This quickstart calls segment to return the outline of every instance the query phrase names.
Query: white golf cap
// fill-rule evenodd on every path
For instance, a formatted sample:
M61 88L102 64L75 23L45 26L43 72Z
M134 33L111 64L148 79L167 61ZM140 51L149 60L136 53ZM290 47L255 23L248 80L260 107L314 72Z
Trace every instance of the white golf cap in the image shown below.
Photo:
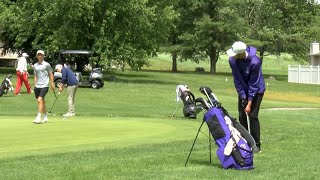
M59 69L57 68L61 68L64 67L60 64L57 64L55 67L55 70Z
M236 56L238 54L244 53L247 47L245 43L240 41L235 42L232 46L233 47L226 51L226 52L230 58L231 57Z
M39 54L45 55L44 51L42 50L38 50L36 54L38 55Z
M26 53L22 53L22 57L28 57L30 56Z

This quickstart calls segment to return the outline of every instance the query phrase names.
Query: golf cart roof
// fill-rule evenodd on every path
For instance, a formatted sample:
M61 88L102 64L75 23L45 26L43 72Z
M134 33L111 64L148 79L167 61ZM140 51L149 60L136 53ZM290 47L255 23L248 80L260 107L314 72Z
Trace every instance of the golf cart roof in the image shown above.
M61 49L60 54L76 54L89 55L94 53L92 51L84 50L62 50Z

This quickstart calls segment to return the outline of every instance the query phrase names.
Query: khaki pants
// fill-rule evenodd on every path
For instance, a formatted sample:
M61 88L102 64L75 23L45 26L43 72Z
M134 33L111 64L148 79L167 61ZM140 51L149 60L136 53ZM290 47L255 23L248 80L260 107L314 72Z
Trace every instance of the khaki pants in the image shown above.
M75 85L73 86L69 86L67 87L68 97L68 112L70 113L74 113L75 111L74 104L75 96L78 86L79 85Z

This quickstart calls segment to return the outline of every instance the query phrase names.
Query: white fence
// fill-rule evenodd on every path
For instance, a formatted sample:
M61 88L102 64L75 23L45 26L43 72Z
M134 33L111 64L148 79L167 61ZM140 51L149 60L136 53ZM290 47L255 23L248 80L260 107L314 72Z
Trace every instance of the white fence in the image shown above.
M315 66L309 65L311 66L301 65L289 65L288 68L288 82L298 83L313 84L320 84L320 66Z

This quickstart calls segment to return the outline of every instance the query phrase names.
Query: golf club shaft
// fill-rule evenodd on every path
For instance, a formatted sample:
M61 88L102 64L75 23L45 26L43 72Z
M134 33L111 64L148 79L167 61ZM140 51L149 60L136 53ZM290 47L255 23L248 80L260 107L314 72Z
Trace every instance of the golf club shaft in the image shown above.
M50 114L52 111L52 109L56 102L60 94L60 92L59 92L55 99L55 100L49 111Z
M178 103L171 117L171 119L175 116L178 106L179 108L180 103Z
M249 134L251 134L250 125L250 118L248 114L246 113L247 122L248 130Z

